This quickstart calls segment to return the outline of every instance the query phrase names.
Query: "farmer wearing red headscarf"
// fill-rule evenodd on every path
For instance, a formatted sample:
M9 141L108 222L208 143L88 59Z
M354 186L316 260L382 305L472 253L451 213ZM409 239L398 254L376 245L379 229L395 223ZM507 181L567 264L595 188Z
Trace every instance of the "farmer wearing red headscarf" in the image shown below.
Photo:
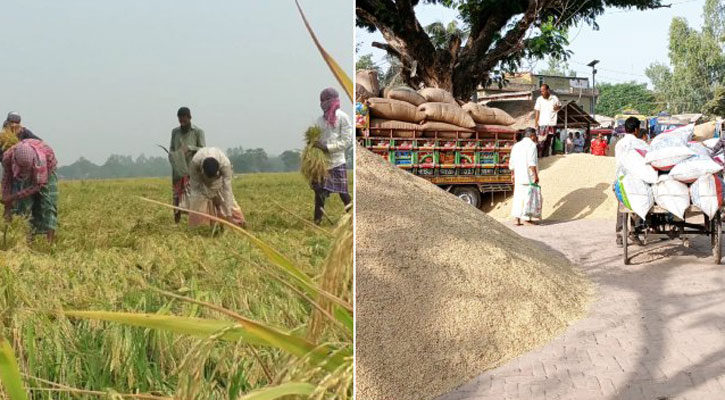
M57 228L57 210L58 192L56 170L57 162L53 150L43 141L36 139L26 139L15 145L3 153L2 160L3 171L2 184L2 202L4 206L4 216L7 221L11 220L12 214L21 215L31 215L32 234L45 234L51 243Z
M323 151L328 157L328 174L321 182L312 185L315 192L315 201L314 220L316 224L321 223L326 198L332 193L339 193L347 212L351 207L351 199L348 189L348 182L345 153L352 145L352 127L349 116L340 109L340 99L337 91L331 87L321 91L320 98L323 115L315 122L322 132L319 141L314 145Z

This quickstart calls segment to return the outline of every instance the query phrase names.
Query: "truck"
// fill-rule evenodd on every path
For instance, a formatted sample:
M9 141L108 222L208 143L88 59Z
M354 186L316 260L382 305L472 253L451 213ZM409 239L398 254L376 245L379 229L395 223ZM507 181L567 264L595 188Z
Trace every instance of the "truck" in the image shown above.
M506 195L513 191L513 184L508 165L511 149L516 142L517 131L503 126L479 125L475 132L465 131L435 131L417 132L411 138L410 132L402 133L392 129L358 127L356 136L359 144L394 165L426 180L455 195L465 202L477 208L481 207L484 194L502 193Z

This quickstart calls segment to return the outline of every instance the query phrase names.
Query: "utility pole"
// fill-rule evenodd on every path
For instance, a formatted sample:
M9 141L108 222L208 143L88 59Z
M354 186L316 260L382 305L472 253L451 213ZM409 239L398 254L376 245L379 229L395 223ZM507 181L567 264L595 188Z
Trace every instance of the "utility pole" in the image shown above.
M599 60L594 60L587 64L587 66L592 67L592 96L591 115L595 115L596 94L595 76L597 72L596 68L595 67L599 62Z

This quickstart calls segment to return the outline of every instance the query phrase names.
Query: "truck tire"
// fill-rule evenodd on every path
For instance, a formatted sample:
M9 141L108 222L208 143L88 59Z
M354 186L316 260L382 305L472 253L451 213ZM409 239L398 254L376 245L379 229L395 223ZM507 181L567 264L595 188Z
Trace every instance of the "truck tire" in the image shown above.
M466 203L476 208L479 208L481 204L481 196L480 192L477 187L473 186L458 186L453 189L453 194Z

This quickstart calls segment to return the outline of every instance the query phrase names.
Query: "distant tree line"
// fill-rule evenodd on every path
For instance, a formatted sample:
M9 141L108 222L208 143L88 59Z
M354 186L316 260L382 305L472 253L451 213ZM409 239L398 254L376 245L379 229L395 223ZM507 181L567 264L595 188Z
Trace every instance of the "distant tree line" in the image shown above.
M135 158L131 156L123 155L111 155L104 164L98 165L82 157L73 163L58 168L57 172L60 179L104 179L171 176L171 168L167 157L159 156L150 157L143 154ZM241 147L236 147L225 150L227 155L232 163L235 173L291 172L300 170L301 152L297 150L289 150L277 155L268 155L265 150L260 148L250 149L245 149ZM352 167L352 148L348 155L348 167Z

